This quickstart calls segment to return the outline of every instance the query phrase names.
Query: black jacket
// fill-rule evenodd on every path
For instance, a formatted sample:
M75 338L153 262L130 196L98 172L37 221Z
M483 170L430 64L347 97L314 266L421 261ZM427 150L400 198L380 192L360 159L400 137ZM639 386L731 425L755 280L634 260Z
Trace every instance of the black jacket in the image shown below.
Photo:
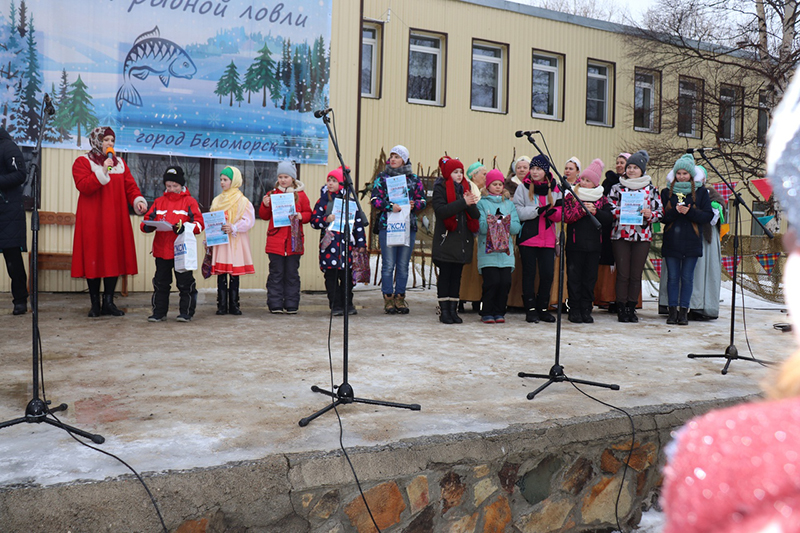
M27 177L26 168L22 153L5 129L0 128L0 250L7 248L20 248L26 252L26 221L23 203L23 185Z
M435 224L432 247L432 259L436 261L465 264L471 262L473 253L474 235L468 230L466 213L476 220L480 215L476 205L468 206L463 197L463 190L461 184L455 184L456 200L448 204L447 200L446 187L443 179L439 178L434 184L432 201L435 217ZM454 215L457 219L457 227L455 231L450 232L446 230L444 220Z
M662 250L662 257L674 257L678 258L702 256L702 245L703 227L709 223L713 217L711 203L708 191L702 186L696 189L696 204L693 203L691 194L686 195L684 203L692 208L684 215L675 210L679 200L674 193L670 199L669 188L663 189L661 195L664 209L661 221L664 227Z

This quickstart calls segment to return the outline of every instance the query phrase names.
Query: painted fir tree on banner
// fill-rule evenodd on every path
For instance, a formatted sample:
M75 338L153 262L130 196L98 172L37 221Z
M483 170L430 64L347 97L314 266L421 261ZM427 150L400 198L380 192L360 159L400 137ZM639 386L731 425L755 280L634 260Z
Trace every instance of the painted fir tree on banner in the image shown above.
M327 163L327 133L323 123L313 118L313 111L329 105L331 0L299 0L274 4L240 0L172 0L166 3L147 0L53 2L49 0L0 0L0 122L21 144L34 144L42 124L42 99L47 91L57 111L44 125L45 146L88 149L87 132L99 125L110 125L116 130L118 150L218 158L276 160L288 157L306 163Z

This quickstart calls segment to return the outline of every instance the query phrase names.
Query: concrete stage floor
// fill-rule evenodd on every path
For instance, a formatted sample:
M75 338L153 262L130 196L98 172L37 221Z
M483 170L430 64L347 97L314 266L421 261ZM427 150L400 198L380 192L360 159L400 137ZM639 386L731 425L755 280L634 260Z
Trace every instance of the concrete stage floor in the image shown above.
M135 294L117 301L128 313L122 318L87 319L87 294L41 294L40 321L47 397L55 405L66 401L70 409L58 415L66 423L105 436L103 449L120 456L141 473L213 466L280 453L338 449L339 426L332 411L302 429L297 421L326 405L326 397L310 392L311 385L330 386L327 340L329 318L324 294L303 295L299 315L270 315L265 308L265 291L242 291L243 317L215 316L215 292L202 292L194 322L176 323L177 294L172 295L170 321L148 324L150 294ZM475 313L464 314L464 325L444 326L437 322L434 291L409 291L410 315L384 316L380 292L370 287L356 292L357 315L351 319L349 380L357 396L422 405L420 412L358 404L341 407L345 446L374 446L423 436L492 431L516 425L609 412L565 383L554 384L530 402L525 396L543 381L517 377L519 371L547 373L554 361L555 324L526 324L522 314L509 314L505 325L482 325ZM564 320L561 362L571 377L621 385L619 391L583 386L592 395L622 408L737 398L758 393L760 382L770 376L770 369L749 361L734 361L727 376L720 373L725 359L690 360L687 353L722 353L729 342L730 306L724 303L719 321L693 322L687 327L666 326L648 294L639 324L621 324L609 313L596 311L594 325L576 325ZM77 444L65 431L45 424L22 424L0 430L0 489L103 479L128 473L118 462ZM21 417L31 394L31 314L12 317L7 293L0 321L0 421ZM781 362L794 350L794 338L773 328L774 323L787 321L781 306L749 297L745 299L747 335L755 357ZM336 385L342 381L342 318L334 318L331 344ZM749 355L740 311L737 321L736 344L742 355Z

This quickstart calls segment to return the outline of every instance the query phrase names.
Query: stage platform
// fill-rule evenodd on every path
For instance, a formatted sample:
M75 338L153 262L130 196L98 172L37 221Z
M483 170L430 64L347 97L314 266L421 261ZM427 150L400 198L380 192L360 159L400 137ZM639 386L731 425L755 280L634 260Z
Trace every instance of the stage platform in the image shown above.
M148 323L150 293L116 298L126 317L87 319L89 297L85 294L41 294L39 315L47 399L70 407L58 416L66 423L106 437L102 449L115 454L153 478L175 471L205 471L279 457L320 457L339 448L339 422L332 411L301 428L297 421L326 405L328 398L310 391L312 385L330 388L327 300L323 294L304 294L298 315L270 315L265 306L266 291L242 291L242 316L215 316L215 292L201 291L195 319L190 323L176 323L178 295L173 292L168 322ZM349 381L358 397L421 405L421 412L353 403L340 407L346 447L360 449L354 460L358 472L366 478L380 479L367 452L401 448L411 450L420 443L473 440L511 430L588 420L598 429L608 417L617 436L626 431L618 413L582 395L567 383L555 383L529 402L525 396L544 382L516 376L520 371L546 374L554 363L555 324L527 324L521 313L510 313L505 324L483 325L475 313L463 313L464 324L447 326L437 323L435 291L408 291L410 315L385 316L380 291L370 287L356 292L357 315L350 318ZM687 353L722 353L729 342L729 306L723 302L721 319L668 327L647 293L639 324L621 324L608 312L595 310L595 324L563 323L561 363L570 377L620 385L620 391L581 386L586 392L620 408L640 412L660 406L726 403L757 394L772 370L748 361L734 361L727 375L720 375L725 359L691 360ZM21 531L23 514L12 509L29 495L51 487L69 487L123 476L129 472L115 460L77 444L65 431L45 424L22 424L0 430L0 531ZM11 316L10 296L6 293L0 321L0 422L22 416L31 394L31 315ZM745 301L748 342L757 358L781 362L794 350L794 338L772 326L787 319L781 306L748 297ZM330 347L336 385L342 381L342 317L332 320ZM742 355L749 355L740 311L737 321L736 344ZM331 472L330 486L348 481L349 470ZM192 516L183 509L181 516L165 516L171 528ZM141 492L140 512L147 512L149 503ZM155 531L153 523L129 530ZM170 495L163 492L155 497L168 501ZM47 513L58 516L57 505Z

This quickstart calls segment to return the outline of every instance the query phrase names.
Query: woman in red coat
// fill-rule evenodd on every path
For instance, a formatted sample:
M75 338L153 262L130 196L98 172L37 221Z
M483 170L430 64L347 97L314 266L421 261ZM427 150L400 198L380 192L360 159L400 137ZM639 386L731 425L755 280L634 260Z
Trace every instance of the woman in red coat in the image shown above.
M132 206L137 214L144 214L147 210L147 204L125 162L114 155L115 134L111 128L99 127L93 130L89 137L91 151L77 159L73 165L73 177L77 188L80 193L77 206L72 261L71 276L75 278L87 278L91 303L90 318L102 315L121 316L125 313L115 306L113 299L118 275L135 275L138 269L132 228L127 205ZM104 284L102 303L100 297L100 281L102 277Z

